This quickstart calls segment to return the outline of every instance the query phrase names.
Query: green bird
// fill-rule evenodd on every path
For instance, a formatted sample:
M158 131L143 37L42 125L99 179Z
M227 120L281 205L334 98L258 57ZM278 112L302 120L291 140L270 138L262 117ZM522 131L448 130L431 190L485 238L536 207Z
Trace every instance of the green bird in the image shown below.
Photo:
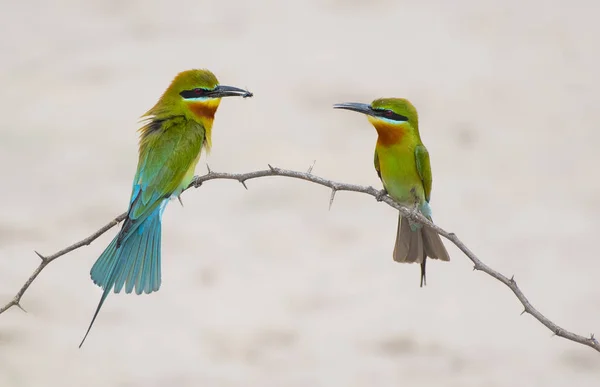
M207 70L195 69L179 73L155 105L141 117L147 121L140 129L139 157L127 216L119 232L93 265L90 274L93 282L104 290L89 327L79 347L83 344L92 327L103 304L110 291L130 293L135 290L136 294L149 293L159 290L161 283L161 222L163 211L171 198L179 197L183 190L190 184L202 150L210 151L212 127L215 114L222 98L232 96L252 97L252 93L235 87L220 85L214 74Z
M370 104L358 103L349 103L335 104L334 108L349 110L365 114L378 133L374 159L375 169L383 184L385 190L395 201L406 206L413 207L430 220L432 220L430 201L432 185L432 175L429 154L420 137L418 126L418 115L416 109L408 100L400 98L380 98ZM448 253L439 235L429 227L411 222L400 214L393 257L396 262L409 263L421 263L421 288L426 282L426 261L427 257L444 261L450 261Z

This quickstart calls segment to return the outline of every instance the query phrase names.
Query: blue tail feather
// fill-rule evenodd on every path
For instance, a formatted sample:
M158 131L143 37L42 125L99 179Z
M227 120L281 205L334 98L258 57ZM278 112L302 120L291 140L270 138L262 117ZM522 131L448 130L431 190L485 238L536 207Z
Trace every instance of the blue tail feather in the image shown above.
M152 263L151 273L152 279L149 285L151 285L151 291L156 291L159 289L161 280L161 259L160 254L155 253L161 251L161 239L159 238L155 240L154 253Z
M118 262L114 270L115 274L113 285L113 290L115 294L120 293L125 283L127 275L131 265L131 262L135 262L136 258L137 244L138 241L133 235L127 239L127 242L121 242L120 251L117 258Z
M117 241L117 237L115 237L111 243L107 247L97 260L90 271L91 277L94 283L104 289L107 282L108 284L108 277L112 271L118 260L112 258L116 255L117 251L116 245Z
M110 292L110 287L106 287L104 290L100 301L93 316L92 320L88 328L84 337L79 345L79 348L81 348L87 337L103 304L106 298Z
M93 282L104 290L89 327L79 347L81 347L87 337L106 298L113 288L115 293L120 293L125 286L125 293L131 293L135 287L136 294L149 293L159 290L161 283L161 220L164 206L160 206L145 219L128 230L128 235L121 239L120 245L117 249L118 234L113 240L94 264L90 272Z
M143 292L150 293L150 287L146 284L151 282L150 272L151 266L151 261L145 261L141 263L139 270L140 270L140 275L136 277L135 287L137 295ZM155 242L153 238L146 246L146 254L153 256L154 252L153 245Z
M146 254L147 249L146 248L151 241L144 242L140 241L137 252L131 255L136 257L135 264L131 265L131 269L128 274L127 279L127 285L125 291L127 293L131 293L136 285L136 280L140 274L140 267L142 267ZM144 231L141 226L136 233L141 233ZM136 294L141 294L137 291L138 290L136 287Z

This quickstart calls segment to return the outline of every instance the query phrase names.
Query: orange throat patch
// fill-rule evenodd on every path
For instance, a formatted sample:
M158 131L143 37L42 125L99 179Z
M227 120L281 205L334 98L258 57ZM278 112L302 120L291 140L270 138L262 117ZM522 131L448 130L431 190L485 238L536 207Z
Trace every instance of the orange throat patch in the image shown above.
M213 121L221 99L208 99L210 100L187 102L188 108L198 122L201 123L205 130L205 138L203 146L204 146L207 152L209 152L212 144L211 137Z
M198 101L188 102L188 107L191 112L200 120L208 120L213 121L217 109L219 105L220 100L208 100L206 101Z
M406 122L395 124L384 121L376 118L368 117L370 122L374 126L378 133L378 143L384 146L389 146L399 144L409 129L407 126L411 125Z

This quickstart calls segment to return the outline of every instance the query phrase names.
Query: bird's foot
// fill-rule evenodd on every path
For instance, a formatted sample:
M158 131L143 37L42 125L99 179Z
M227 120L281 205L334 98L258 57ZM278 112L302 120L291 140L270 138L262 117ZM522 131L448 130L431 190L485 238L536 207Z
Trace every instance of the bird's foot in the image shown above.
M407 217L409 222L409 224L412 230L415 231L421 227L422 227L421 223L418 220L422 214L421 215L420 207L418 203L416 203L412 206L408 207L409 211L409 213Z
M386 189L384 188L378 192L375 197L378 202L381 202L383 199L388 193Z
M414 203L414 205L410 208L411 216L410 216L412 219L416 219L421 214L420 207L419 203Z

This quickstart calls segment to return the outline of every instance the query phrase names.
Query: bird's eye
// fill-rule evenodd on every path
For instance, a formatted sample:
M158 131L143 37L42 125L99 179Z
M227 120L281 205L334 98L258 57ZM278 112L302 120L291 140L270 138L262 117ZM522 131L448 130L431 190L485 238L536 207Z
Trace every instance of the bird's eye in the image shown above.
M392 110L388 109L374 109L377 115L384 118L395 121L402 122L408 121L408 118L402 115L396 113Z
M193 88L195 89L185 90L179 93L182 98L187 99L193 99L202 98L206 97L209 90L208 90L201 88Z

